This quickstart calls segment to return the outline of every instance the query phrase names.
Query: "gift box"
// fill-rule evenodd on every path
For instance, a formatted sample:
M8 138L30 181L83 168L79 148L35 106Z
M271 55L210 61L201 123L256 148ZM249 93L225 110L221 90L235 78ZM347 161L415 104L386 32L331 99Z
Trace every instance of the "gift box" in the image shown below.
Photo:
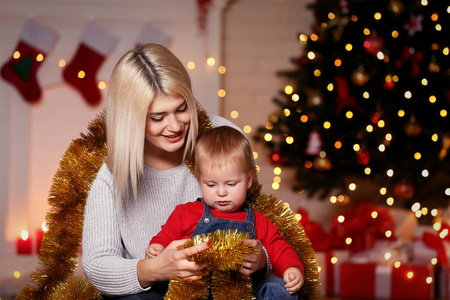
M397 267L391 264L367 263L358 264L358 263L345 262L340 265L340 297L347 297L365 298L374 299L392 299L425 300L434 298L434 267L429 264L401 264Z
M437 276L439 277L439 283L438 281L439 290L438 288L439 299L445 300L450 299L450 268L446 267L441 267L439 272L437 272Z
M321 283L321 289L324 296L339 296L340 281L339 272L339 267L342 263L347 261L350 257L350 251L346 250L334 250L332 251L320 251L316 252L316 260L319 267L320 268L319 279Z

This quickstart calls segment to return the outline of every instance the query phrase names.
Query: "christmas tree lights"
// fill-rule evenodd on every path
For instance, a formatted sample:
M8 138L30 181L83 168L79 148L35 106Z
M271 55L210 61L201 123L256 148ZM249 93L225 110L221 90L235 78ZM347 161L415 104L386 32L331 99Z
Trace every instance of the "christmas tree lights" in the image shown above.
M339 203L338 198L348 197L358 186L358 180L368 180L380 186L380 193L367 201L382 201L390 206L397 205L408 207L417 202L431 209L448 205L450 184L450 157L447 153L450 143L450 122L448 114L450 107L450 8L442 1L384 0L380 1L358 0L317 0L308 7L314 12L315 20L311 34L299 33L298 38L304 54L292 60L296 68L278 73L289 81L274 100L281 110L269 116L269 121L258 129L254 139L267 145L270 150L268 159L275 165L296 167L296 183L293 189L299 192L306 191L310 197L319 192L319 197L324 199L331 194L335 203Z

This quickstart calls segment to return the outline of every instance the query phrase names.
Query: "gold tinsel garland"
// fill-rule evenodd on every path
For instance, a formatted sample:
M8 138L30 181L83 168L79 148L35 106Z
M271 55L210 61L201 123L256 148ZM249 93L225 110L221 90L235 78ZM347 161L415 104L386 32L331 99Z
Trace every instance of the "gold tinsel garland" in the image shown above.
M211 293L214 300L227 300L231 299L250 300L254 299L252 285L250 276L244 275L238 272L244 254L256 253L256 249L245 244L241 241L251 238L249 233L238 232L237 230L218 230L214 232L195 236L190 239L180 248L183 249L209 241L213 244L207 249L189 257L189 260L208 265L203 272L201 279L193 281L183 281L171 280L164 300L190 300L207 299L211 289Z
M87 194L94 179L103 162L107 152L106 139L105 116L103 111L89 125L87 134L81 134L80 138L73 140L63 155L57 172L54 176L48 199L51 208L46 217L49 231L44 234L39 255L39 267L32 273L30 282L21 290L16 299L101 299L100 293L88 282L81 278L73 277L78 264L78 255L81 245L82 228L84 208ZM292 245L304 266L305 274L305 282L299 293L299 299L321 299L321 294L318 269L313 248L302 226L294 218L292 211L287 208L273 195L268 196L261 192L262 186L255 180L248 192L248 204L253 208L261 212L278 227L288 243ZM204 110L198 104L199 135L213 127L210 122ZM195 164L193 157L187 157L186 162L192 172Z

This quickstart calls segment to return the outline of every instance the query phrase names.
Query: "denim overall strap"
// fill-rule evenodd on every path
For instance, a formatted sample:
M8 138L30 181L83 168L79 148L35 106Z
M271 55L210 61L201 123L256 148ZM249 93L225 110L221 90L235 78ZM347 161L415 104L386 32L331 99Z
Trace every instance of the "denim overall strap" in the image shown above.
M198 223L192 235L193 236L201 234L210 233L220 229L221 230L237 230L241 232L246 232L250 233L251 238L256 238L255 219L255 215L253 209L248 206L249 205L244 204L243 207L246 213L246 217L245 221L239 221L228 219L223 219L214 217L211 210L208 205L205 204L202 198L197 199L197 201L202 201L204 206L204 210L203 214Z

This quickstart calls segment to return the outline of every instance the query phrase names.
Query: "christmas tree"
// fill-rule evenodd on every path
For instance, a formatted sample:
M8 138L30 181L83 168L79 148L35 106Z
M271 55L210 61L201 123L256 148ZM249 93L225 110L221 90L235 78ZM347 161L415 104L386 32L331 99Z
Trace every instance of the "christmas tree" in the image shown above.
M449 57L450 37L450 6L446 0L317 0L307 7L314 13L315 19L311 34L299 33L299 40L304 51L300 57L292 59L294 67L278 74L290 82L274 101L281 109L270 116L268 122L258 130L255 139L267 145L270 150L269 158L272 164L296 167L296 183L293 190L326 199L330 194L335 201L346 199L357 186L359 181L368 181L379 186L380 194L366 201L382 200L391 205L409 207L417 202L429 208L447 207L450 196L450 156L447 152L450 145L450 61Z

